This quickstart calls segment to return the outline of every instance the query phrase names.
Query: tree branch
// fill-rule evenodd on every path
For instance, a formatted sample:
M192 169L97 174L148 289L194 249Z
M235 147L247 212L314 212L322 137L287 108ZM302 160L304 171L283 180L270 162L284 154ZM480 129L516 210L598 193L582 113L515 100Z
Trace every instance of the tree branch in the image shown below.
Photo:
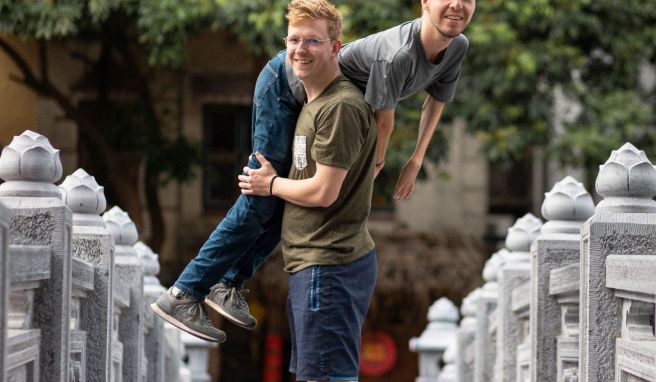
M29 65L25 59L4 39L0 37L0 48L5 52L18 68L21 72L23 76L22 83L27 86L38 92L41 90L38 87L38 81Z

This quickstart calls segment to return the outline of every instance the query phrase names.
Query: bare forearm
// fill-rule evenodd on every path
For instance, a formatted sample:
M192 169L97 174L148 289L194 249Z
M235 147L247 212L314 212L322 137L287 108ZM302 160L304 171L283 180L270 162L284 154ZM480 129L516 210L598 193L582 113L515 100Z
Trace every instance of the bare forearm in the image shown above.
M431 139L436 129L444 107L444 103L435 100L428 96L423 104L418 133L417 142L414 153L410 159L421 164L424 158Z
M328 187L320 182L315 177L301 180L296 180L278 177L274 181L272 189L272 195L279 197L291 203L305 207L328 207L334 202L333 198Z
M376 164L382 164L385 160L386 151L388 146L389 140L394 128L394 109L389 111L380 111L375 113L375 117L377 125L377 135L376 158Z

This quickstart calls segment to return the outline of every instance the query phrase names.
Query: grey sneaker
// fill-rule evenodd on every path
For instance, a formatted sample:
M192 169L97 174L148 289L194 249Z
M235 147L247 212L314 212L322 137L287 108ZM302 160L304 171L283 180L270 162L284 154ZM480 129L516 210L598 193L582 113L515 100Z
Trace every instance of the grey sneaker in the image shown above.
M223 342L227 339L224 332L214 327L209 318L207 308L203 302L195 300L177 288L173 287L161 295L155 302L150 305L152 310L163 319L182 330L204 340L212 342Z
M237 325L249 330L254 330L257 324L257 320L250 314L248 305L243 295L249 291L242 288L238 288L228 285L222 283L218 283L211 288L209 295L205 298L205 303L210 307L229 320Z

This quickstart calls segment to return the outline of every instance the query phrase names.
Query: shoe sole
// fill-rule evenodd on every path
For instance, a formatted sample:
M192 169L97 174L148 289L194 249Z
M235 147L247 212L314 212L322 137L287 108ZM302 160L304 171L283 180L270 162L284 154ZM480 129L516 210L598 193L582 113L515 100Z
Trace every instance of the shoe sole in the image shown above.
M255 329L257 325L257 322L255 325L249 326L244 323L240 321L235 317L231 315L224 310L217 304L207 297L204 302L211 308L226 318L233 323L243 328L251 331Z
M167 314L160 309L156 304L157 303L152 303L150 306L153 311L160 317L171 324L175 326L179 329L184 331L196 337L209 342L220 343L225 342L225 338L221 340L208 336L192 329L182 323L173 317Z

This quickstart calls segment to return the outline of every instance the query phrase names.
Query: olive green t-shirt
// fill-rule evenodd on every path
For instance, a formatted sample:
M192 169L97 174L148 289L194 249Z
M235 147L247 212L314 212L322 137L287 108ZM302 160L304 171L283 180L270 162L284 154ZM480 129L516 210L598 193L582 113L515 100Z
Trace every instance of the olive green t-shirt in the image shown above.
M376 134L376 124L371 108L365 103L361 91L341 74L313 101L304 105L297 121L293 149L293 160L288 178L297 180L311 178L316 173L316 163L347 169L347 173L336 201L330 207L303 207L286 202L282 227L282 245L286 272L296 272L312 265L334 265L352 262L369 253L374 247L374 243L367 229L367 219L370 211L374 177Z

